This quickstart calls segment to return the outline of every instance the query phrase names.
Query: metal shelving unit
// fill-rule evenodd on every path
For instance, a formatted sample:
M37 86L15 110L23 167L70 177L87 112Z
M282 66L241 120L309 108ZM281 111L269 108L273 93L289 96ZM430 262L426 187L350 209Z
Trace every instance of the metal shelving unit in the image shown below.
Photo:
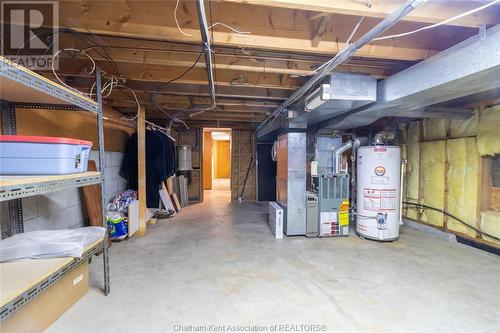
M28 176L30 177L3 176L0 180L0 202L3 201L27 197L35 195L39 195L71 188L76 187L80 187L102 183L102 176L100 172L87 172L80 174L75 174L56 176Z
M0 98L2 115L3 133L16 135L15 107L27 107L40 109L78 110L84 112L91 112L97 116L99 164L100 172L88 172L80 174L51 176L0 176L0 202L7 201L9 206L9 220L6 226L2 221L2 238L24 231L22 216L21 198L78 187L100 184L102 212L105 213L105 190L103 173L104 161L104 147L103 122L100 69L96 68L96 86L97 102L77 92L52 81L30 70L16 64L0 56ZM71 259L46 278L39 281L27 291L15 297L13 301L0 305L0 320L5 319L23 305L33 299L42 292L50 285L96 253L102 252L104 271L104 292L107 296L110 291L108 244L106 238L87 250L82 258ZM104 214L102 224L106 227Z
M28 285L24 285L16 291L15 297L8 293L2 296L2 300L0 308L0 321L7 318L24 305L35 298L42 293L49 287L63 277L68 273L79 266L86 261L91 259L95 255L103 251L107 244L106 240L102 240L94 243L87 248L80 258L56 258L57 262L50 268L45 271L45 275L41 278L33 276L36 280L36 283L31 283ZM16 267L16 262L12 263L0 264L2 268L7 270L12 269L18 273L23 272L23 268ZM36 265L41 264L44 260L49 261L54 259L31 259L30 264ZM8 265L15 265L12 268ZM26 275L30 272L24 272Z

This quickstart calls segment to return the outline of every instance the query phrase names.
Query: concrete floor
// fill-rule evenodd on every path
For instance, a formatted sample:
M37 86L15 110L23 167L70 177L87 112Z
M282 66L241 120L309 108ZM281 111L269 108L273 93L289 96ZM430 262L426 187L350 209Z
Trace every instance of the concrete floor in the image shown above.
M338 239L308 239L300 236L275 241L266 223L266 205L228 203L228 192L212 191L204 204L194 205L183 210L174 218L149 226L147 236L112 245L111 250L111 294L106 298L98 288L101 283L101 262L98 258L91 266L92 289L50 328L48 332L164 332L180 331L178 325L232 324L236 325L317 324L321 330L341 332L347 331L446 332L500 332L500 257L447 242L404 226L400 240L393 243L379 243L354 237Z
M212 181L212 190L215 191L230 191L230 179L228 178L213 178ZM230 199L230 195L229 193L229 197ZM210 193L212 192L207 192Z

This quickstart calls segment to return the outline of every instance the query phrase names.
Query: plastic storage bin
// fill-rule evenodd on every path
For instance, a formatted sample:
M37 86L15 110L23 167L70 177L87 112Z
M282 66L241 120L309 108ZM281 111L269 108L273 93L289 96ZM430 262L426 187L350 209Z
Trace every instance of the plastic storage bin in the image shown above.
M5 175L56 175L86 172L90 150L93 142L67 138L36 136L0 135L0 174Z

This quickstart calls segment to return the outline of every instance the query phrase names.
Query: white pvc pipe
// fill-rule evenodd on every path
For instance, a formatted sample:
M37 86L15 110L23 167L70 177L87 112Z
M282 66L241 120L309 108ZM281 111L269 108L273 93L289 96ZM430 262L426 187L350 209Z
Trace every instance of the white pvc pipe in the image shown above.
M404 171L405 167L404 166L406 162L403 160L401 160L400 180L400 203L399 220L399 224L401 225L405 224L403 222L402 216L403 206L403 189Z

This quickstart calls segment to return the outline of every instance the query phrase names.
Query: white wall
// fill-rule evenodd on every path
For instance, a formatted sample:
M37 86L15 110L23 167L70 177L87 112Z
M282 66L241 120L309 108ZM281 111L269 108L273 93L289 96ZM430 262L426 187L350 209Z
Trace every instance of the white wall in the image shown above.
M25 232L37 230L76 228L88 225L88 219L81 189L77 188L22 199L24 223ZM106 181L106 201L110 200L116 192L126 189L127 184L126 180L119 176L119 172L124 153L118 152L105 152L105 165L104 174ZM92 151L90 155L90 159L95 160L99 169L98 155L96 151Z

